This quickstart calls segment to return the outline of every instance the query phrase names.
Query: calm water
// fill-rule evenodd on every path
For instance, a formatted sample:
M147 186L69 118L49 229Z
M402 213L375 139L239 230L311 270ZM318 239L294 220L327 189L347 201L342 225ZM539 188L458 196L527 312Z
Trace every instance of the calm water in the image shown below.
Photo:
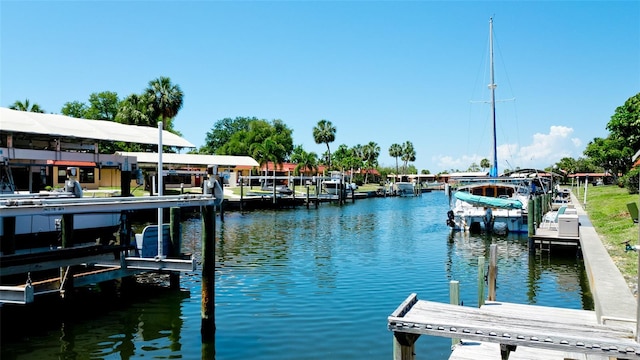
M387 329L387 316L413 291L421 299L448 302L449 280L460 280L461 299L466 307L477 305L477 257L487 255L492 238L452 235L445 224L447 200L440 191L414 198L387 198L367 199L343 206L323 204L320 208L276 211L258 211L245 214L226 212L224 223L217 221L216 268L216 346L202 346L200 335L200 273L182 274L182 292L173 292L155 288L119 295L88 288L82 302L72 310L38 309L14 319L15 308L2 308L2 359L166 359L171 358L194 359L392 359L392 334ZM585 291L586 279L581 260L572 255L551 259L546 255L529 256L525 237L494 238L499 250L498 300L579 309L593 307ZM446 359L450 352L450 339L423 336L416 343L416 357L423 359ZM185 250L194 252L199 260L200 222L196 219L184 222Z

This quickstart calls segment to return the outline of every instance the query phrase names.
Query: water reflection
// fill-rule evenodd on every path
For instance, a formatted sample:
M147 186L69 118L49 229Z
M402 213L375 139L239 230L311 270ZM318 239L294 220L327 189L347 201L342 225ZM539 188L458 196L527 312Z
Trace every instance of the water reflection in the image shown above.
M104 293L83 299L88 311L68 310L75 318L61 316L42 334L31 324L44 324L43 319L52 319L46 311L15 318L12 326L7 321L8 307L2 308L2 359L141 358L229 359L248 358L266 359L388 359L392 357L391 336L385 319L410 293L416 292L421 299L448 302L448 281L457 279L461 285L461 298L466 306L473 306L477 299L477 258L482 255L488 259L491 242L498 244L499 262L497 297L502 301L574 308L591 308L581 259L574 257L560 258L529 254L525 238L512 236L503 238L475 237L459 233L451 234L445 223L447 200L440 192L413 198L368 199L343 206L324 205L319 208L243 213L226 212L224 222L216 222L215 267L216 343L202 343L200 335L201 271L181 275L181 286L189 293L145 290L108 297ZM424 336L416 343L418 358L446 359L450 352L450 340ZM183 222L183 251L201 259L201 224L198 218ZM5 336L13 327L25 327L25 333L10 340Z
M485 256L485 267L488 267L491 244L497 244L498 264L497 296L498 300L507 301L500 296L513 296L513 294L501 294L500 290L508 292L519 287L526 287L524 301L520 297L510 301L529 304L547 304L550 296L569 299L579 297L581 301L571 306L580 309L593 310L593 301L590 294L583 262L579 252L574 249L566 251L555 251L552 255L545 251L529 252L527 236L520 234L516 234L505 236L494 236L486 234L473 234L461 232L453 232L448 235L447 262L447 271L451 280L459 276L471 282L473 276L467 277L459 275L467 270L477 277L478 257ZM525 274L522 264L527 264Z

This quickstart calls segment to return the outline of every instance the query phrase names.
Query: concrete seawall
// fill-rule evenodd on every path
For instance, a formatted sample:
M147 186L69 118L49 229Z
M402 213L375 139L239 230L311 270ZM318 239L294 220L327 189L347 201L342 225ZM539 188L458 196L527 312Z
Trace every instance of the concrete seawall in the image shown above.
M621 273L609 255L601 240L579 200L572 194L572 202L575 206L579 217L581 246L587 275L595 306L595 310L599 323L610 325L614 324L632 328L635 332L637 315L637 301Z

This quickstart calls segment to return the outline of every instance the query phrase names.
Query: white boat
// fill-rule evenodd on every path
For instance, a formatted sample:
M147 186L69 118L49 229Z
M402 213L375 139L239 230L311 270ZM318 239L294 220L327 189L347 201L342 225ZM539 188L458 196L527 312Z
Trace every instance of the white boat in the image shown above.
M461 181L454 194L455 201L447 216L447 223L454 231L489 232L499 234L505 234L509 232L518 233L528 233L527 207L530 194L530 185L527 179L516 179L507 177L501 178L485 177L487 178L466 179Z
M490 46L491 82L488 86L491 92L491 98L493 129L493 160L488 177L469 179L459 179L454 195L455 200L447 214L447 225L458 231L487 232L502 234L510 232L522 233L528 231L527 208L530 191L530 178L513 178L505 176L499 177L497 163L495 92L493 57L493 22L490 18Z
M345 189L346 191L355 190L359 187L354 183L347 183L341 174L337 172L332 172L330 180L324 180L322 183L323 188L326 193L332 195L339 195L341 189Z
M396 182L394 186L395 190L395 193L399 196L414 196L416 195L415 190L415 185L413 182L407 181L399 181L401 182Z
M26 241L17 241L16 244L21 244L20 248L51 246L56 246L61 229L61 215L57 214L49 215L31 215L17 216L15 223L15 236ZM74 237L82 242L94 242L99 238L101 243L107 243L115 237L113 235L120 225L120 213L96 213L92 214L74 214ZM0 164L0 201L23 200L33 199L36 203L38 199L51 199L74 198L82 196L82 190L77 182L69 182L62 191L44 191L37 193L17 193L11 170L8 164ZM0 241L4 236L4 228L3 221L0 221Z
M416 196L416 185L407 175L401 175L397 178L401 181L396 181L393 187L396 195L401 196Z

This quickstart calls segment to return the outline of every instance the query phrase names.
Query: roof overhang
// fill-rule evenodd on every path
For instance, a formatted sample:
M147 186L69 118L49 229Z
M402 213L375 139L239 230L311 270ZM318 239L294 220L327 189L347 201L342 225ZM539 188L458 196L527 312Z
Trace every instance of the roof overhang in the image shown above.
M158 144L159 136L159 130L154 127L139 126L122 124L111 121L82 119L56 114L46 114L21 111L0 107L0 132L33 134L51 137L60 137L106 141L120 141L129 143ZM181 137L163 129L162 134L162 141L164 146L187 148L196 148L193 144Z
M259 163L251 157L247 156L217 155L191 154L163 153L162 158L163 164L202 166L214 165L223 166L234 166L255 167L259 166ZM157 153L137 152L116 152L116 154L124 156L133 156L137 158L138 164L143 163L157 164L159 159Z

